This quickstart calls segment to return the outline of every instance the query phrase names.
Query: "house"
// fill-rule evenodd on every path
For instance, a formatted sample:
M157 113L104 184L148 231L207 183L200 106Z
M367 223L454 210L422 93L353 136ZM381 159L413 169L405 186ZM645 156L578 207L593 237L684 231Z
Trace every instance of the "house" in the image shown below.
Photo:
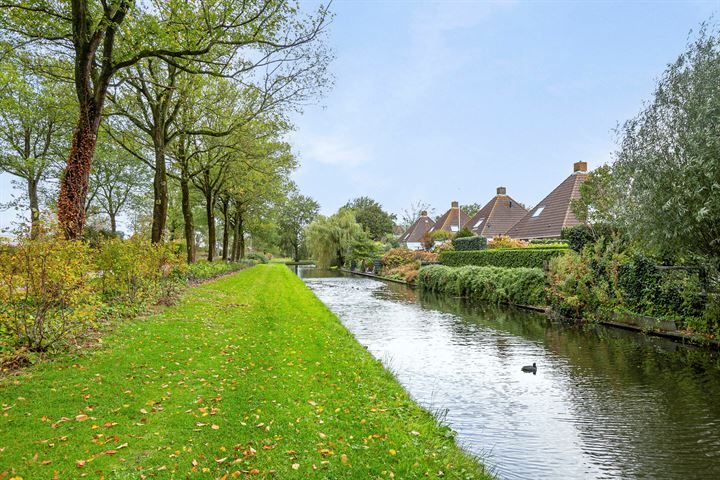
M405 243L410 250L420 250L424 248L423 243L423 238L428 231L435 225L435 222L428 216L427 211L422 211L419 218L405 231L399 239L400 243Z
M563 228L574 226L581 223L571 211L571 201L579 197L579 187L587 179L587 162L575 162L573 173L568 177L533 208L511 228L506 233L509 237L522 240L559 238Z
M444 230L453 234L457 232L466 224L470 217L460 209L457 201L453 201L449 210L436 221L434 226L427 231L431 234L437 231Z
M500 235L505 235L507 231L526 215L527 211L524 207L511 197L507 195L505 187L497 187L497 194L470 219L464 226L477 235L490 239Z

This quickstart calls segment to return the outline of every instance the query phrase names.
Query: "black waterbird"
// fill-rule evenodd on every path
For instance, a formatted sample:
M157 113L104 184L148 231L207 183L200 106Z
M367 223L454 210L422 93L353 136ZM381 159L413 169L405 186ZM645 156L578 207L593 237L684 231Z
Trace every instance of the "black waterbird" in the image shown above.
M523 366L521 370L524 372L536 374L537 370L537 367L535 362L531 365L533 366Z

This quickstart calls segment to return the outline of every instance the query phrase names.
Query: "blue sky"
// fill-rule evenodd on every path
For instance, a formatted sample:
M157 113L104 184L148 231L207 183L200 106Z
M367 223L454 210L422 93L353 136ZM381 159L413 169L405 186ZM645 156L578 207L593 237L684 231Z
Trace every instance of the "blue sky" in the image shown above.
M294 177L302 191L320 201L323 213L332 213L350 198L365 194L381 202L389 211L398 212L417 199L431 203L441 215L452 201L486 203L501 184L519 201L532 207L571 172L573 161L587 161L591 169L609 161L615 146L614 127L638 112L644 100L649 100L657 78L685 47L689 32L720 9L720 2L608 2L336 1L332 4L336 16L328 38L337 56L332 69L335 75L335 89L321 102L326 108L309 108L299 120L292 138L303 164Z
M303 166L293 175L302 192L320 201L323 213L331 213L351 198L367 194L396 214L418 199L431 203L440 215L452 201L486 203L500 185L508 187L508 193L530 208L571 172L573 161L587 161L591 169L610 160L615 144L614 126L635 114L651 96L655 81L665 68L684 49L689 32L720 9L720 0L699 2L572 2L382 1L335 0L332 7L335 16L327 38L337 57L331 66L336 85L327 97L295 119L297 128L290 137ZM0 176L0 203L9 199L11 188L7 173ZM11 213L0 213L0 227L9 224ZM308 9L317 2L309 0L303 2Z

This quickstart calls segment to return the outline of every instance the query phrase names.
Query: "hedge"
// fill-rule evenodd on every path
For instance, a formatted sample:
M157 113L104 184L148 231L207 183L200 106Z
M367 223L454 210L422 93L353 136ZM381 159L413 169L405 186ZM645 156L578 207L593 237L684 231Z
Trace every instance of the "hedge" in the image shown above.
M458 267L470 265L479 266L491 266L511 268L543 268L546 262L569 251L569 248L559 248L528 248L506 249L493 249L474 251L447 251L440 253L439 262L444 265L454 267Z
M440 265L431 265L421 268L416 281L419 287L426 290L491 302L538 306L547 304L547 299L545 286L546 282L545 275L542 269L536 268L512 268L468 266L457 268Z
M471 236L469 237L461 237L453 239L452 243L456 251L473 251L485 249L487 245L487 241L485 237L477 236Z

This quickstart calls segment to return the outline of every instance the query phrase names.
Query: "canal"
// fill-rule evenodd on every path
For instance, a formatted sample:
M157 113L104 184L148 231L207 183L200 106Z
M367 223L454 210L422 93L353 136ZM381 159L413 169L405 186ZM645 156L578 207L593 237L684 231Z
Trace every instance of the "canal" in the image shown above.
M297 273L355 336L375 357L381 360L416 401L443 419L457 434L457 441L493 469L500 478L720 478L720 359L716 353L613 328L567 325L552 321L540 314L503 306L471 304L460 299L433 296L401 285L302 267ZM521 366L537 363L537 374L521 372Z

